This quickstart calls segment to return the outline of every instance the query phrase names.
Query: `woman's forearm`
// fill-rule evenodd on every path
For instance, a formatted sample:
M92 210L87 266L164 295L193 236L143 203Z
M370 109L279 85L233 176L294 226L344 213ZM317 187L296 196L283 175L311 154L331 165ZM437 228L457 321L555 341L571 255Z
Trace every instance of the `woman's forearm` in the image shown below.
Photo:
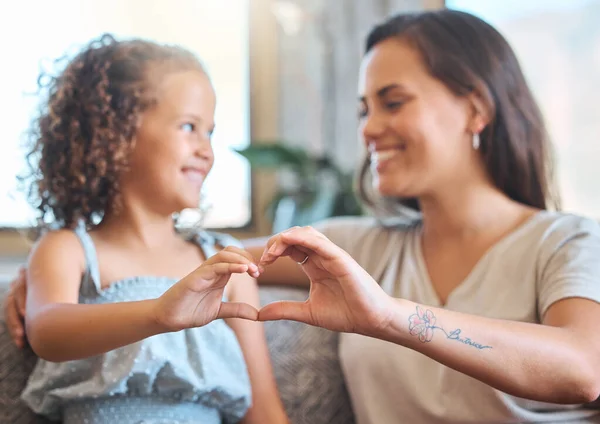
M566 329L543 325L491 319L420 305L404 300L396 300L391 323L374 336L414 349L449 367L473 377L502 391L516 396L545 402L575 404L592 401L597 398L600 385L596 366L591 363L587 345L576 333Z
M27 332L29 341L32 348L38 356L49 361L58 362L80 359L101 354L109 351L138 341L164 331L153 316L154 299L143 301L93 305L81 304L48 304L27 319Z

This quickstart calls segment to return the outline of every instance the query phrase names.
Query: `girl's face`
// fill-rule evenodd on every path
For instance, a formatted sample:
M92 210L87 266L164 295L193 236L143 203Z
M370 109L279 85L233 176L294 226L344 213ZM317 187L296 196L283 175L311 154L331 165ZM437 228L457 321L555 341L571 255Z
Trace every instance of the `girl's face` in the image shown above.
M167 73L160 78L156 98L156 103L142 114L139 128L136 134L135 146L130 158L130 169L123 177L121 183L121 191L125 205L132 200L146 202L156 213L169 214L188 208L199 207L201 187L214 162L213 150L211 144L211 136L214 129L214 117L216 102L214 90L206 74L199 70L187 70Z

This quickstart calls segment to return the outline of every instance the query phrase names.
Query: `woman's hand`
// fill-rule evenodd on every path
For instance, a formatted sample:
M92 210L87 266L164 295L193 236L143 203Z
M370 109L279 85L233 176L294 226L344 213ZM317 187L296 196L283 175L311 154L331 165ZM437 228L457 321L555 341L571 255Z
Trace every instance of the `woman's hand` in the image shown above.
M156 304L155 312L157 321L166 331L177 331L185 328L198 327L205 325L216 319L223 318L242 318L252 320L258 320L258 311L254 307L244 303L237 303L223 302L224 289L232 274L237 273L247 273L255 278L259 275L258 268L250 254L242 249L235 247L227 247L207 260L203 264L172 287L159 298Z
M22 348L26 345L25 324L24 325L25 310L25 306L27 289L26 272L25 268L21 267L17 276L11 282L9 291L5 297L4 302L4 312L6 325L10 335L17 347Z
M271 237L259 263L261 271L282 256L289 256L300 264L310 280L310 297L304 302L277 302L267 305L260 310L258 319L262 321L285 319L298 321L336 331L358 333L368 335L376 334L389 323L391 318L392 300L380 287L376 281L347 253L333 243L322 234L310 227L296 227Z

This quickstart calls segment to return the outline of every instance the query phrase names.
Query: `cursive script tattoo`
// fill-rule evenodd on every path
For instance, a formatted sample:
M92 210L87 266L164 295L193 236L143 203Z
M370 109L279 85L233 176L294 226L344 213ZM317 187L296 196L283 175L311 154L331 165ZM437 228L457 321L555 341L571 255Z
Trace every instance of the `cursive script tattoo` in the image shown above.
M486 349L491 349L491 346L484 345L474 342L469 338L460 338L461 330L459 329L454 330L447 334L446 331L439 327L434 327L441 330L446 334L448 339L455 340L467 345L472 346L476 348L481 350Z
M409 316L409 330L411 335L418 337L421 342L425 343L431 341L435 330L441 330L449 340L454 340L481 350L486 349L491 349L491 346L479 344L473 341L469 338L461 337L461 329L456 329L448 333L447 331L440 327L435 325L436 321L436 317L431 310L423 310L420 306L416 306L416 313Z

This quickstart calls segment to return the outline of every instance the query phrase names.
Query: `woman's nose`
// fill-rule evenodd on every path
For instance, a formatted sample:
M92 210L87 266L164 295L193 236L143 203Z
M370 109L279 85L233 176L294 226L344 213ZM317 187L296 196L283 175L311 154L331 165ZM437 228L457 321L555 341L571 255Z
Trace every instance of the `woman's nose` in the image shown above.
M374 114L370 114L362 118L362 121L360 126L360 130L363 140L368 143L370 139L371 140L378 139L383 133L385 128L385 124L381 117Z

